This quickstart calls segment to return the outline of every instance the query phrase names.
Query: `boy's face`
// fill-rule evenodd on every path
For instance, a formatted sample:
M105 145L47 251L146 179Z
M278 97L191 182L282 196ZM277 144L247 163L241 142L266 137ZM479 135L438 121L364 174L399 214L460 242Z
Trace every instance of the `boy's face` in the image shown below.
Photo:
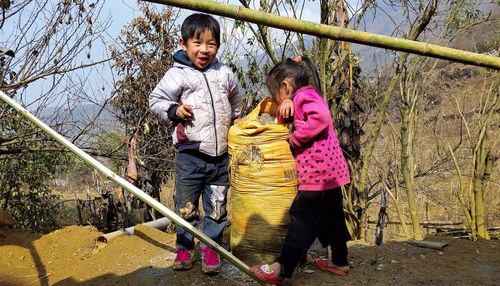
M186 52L189 59L195 66L201 69L205 68L213 62L216 56L218 49L217 43L215 38L211 30L207 29L199 34L198 37L189 38L186 42L181 38L180 40L180 44L182 48Z

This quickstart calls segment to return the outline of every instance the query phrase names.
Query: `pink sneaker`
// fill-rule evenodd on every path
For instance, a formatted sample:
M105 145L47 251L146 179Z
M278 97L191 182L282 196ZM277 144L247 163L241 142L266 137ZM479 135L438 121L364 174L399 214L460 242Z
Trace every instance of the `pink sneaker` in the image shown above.
M221 268L220 260L219 255L215 251L208 247L203 247L201 248L202 254L202 271L206 274L216 274L220 272Z
M190 250L177 249L176 252L177 255L172 267L175 270L187 270L192 268L193 262L193 257L194 251Z

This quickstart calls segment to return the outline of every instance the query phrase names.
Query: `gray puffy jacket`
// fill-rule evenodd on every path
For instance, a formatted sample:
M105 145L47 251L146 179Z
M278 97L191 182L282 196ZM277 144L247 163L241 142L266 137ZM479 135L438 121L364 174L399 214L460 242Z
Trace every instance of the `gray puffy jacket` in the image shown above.
M196 150L211 156L218 156L227 152L227 136L232 120L240 116L240 111L238 96L238 82L231 70L216 59L212 64L202 71L194 67L183 51L177 51L174 56L174 65L167 72L149 96L149 104L152 111L162 119L172 121L175 126L173 137L173 142L179 150L191 149ZM174 114L181 103L193 106L193 118L189 121L183 121Z

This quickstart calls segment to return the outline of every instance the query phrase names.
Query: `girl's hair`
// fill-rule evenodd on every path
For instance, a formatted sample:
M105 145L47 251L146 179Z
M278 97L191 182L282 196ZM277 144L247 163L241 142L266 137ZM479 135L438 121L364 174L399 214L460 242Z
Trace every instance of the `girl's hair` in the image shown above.
M279 93L280 83L287 78L291 80L293 89L292 93L295 93L299 88L310 85L311 85L309 72L312 76L313 82L311 84L315 86L319 93L321 93L321 88L318 70L312 61L307 56L301 56L300 62L298 62L289 58L281 61L272 68L267 75L266 80L266 85L271 93L274 101L278 101L276 97Z
M183 41L187 43L188 39L198 38L206 29L210 30L215 38L218 47L220 47L220 26L218 22L215 18L210 15L201 13L194 13L186 18L183 22L181 26L181 34Z

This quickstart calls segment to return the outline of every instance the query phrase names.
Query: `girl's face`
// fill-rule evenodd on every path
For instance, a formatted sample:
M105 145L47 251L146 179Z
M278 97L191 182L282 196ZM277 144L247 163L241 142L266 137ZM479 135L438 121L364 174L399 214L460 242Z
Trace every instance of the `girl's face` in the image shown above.
M198 37L189 38L185 43L181 37L180 42L182 49L186 52L189 59L197 68L201 69L205 68L213 62L216 56L218 49L217 43L215 38L211 30L207 29L199 34Z
M277 96L275 98L277 99L277 103L280 104L281 104L282 101L286 99L292 99L293 95L293 86L291 80L292 79L286 78L280 84L280 85Z

